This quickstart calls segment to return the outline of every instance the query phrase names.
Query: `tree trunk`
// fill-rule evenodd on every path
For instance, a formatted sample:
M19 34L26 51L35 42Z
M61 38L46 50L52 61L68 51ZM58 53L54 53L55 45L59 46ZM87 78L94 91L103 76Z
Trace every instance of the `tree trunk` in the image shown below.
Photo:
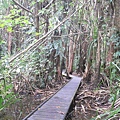
M9 32L8 33L8 54L11 55L12 47L12 35L11 34L13 33Z
M73 71L72 67L73 69L73 64L75 51L76 45L75 46L75 42L72 37L71 39L70 37L69 50L68 63L67 70L68 74L71 74Z
M36 39L39 39L39 35L38 32L39 34L39 16L36 16L35 21L36 31L36 32L38 35L37 36L36 34ZM39 12L39 7L40 9L39 2L36 1L35 10L35 15L37 15Z
M114 22L117 29L120 31L120 0L115 0L115 4L114 2L115 6L115 22Z
M95 84L96 82L95 86L96 85L99 83L100 75L101 60L101 25L102 27L101 18L100 20L101 16L103 16L102 6L102 2L98 1L100 2L97 2L97 6L95 7L97 7L96 12L96 16L98 19L98 24L97 22L98 28L98 32L97 45L96 58L96 65L95 69L96 67L95 74L96 74L95 77Z

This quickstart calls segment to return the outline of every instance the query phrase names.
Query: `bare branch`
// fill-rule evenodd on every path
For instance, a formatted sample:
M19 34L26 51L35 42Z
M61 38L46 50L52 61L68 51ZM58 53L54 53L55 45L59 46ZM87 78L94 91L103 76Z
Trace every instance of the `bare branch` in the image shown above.
M56 0L51 0L51 1L48 5L43 8L46 9L49 7L50 7L50 5ZM39 16L41 12L40 12L36 15L35 16L35 17Z
M54 27L53 29L54 29L48 32L43 36L31 45L29 46L27 48L16 55L12 58L9 61L9 63L13 61L18 57L21 55L34 48L36 45L41 45L44 44L46 42L46 39L45 38L55 30L61 25L73 16L78 10L81 9L85 4L82 5L79 9L77 9L74 13L71 14L71 15L66 17L64 20ZM43 40L42 43L41 40ZM44 38L45 40L43 40ZM87 4L87 3L86 3ZM41 42L41 43L40 42ZM40 43L40 44L39 43Z
M118 67L118 65L113 62L112 63L119 71L120 73L120 67Z
M55 0L51 0L51 2L46 6L45 7L46 10Z
M30 13L33 14L30 10L26 8L22 5L14 0L12 0L13 2L21 8Z

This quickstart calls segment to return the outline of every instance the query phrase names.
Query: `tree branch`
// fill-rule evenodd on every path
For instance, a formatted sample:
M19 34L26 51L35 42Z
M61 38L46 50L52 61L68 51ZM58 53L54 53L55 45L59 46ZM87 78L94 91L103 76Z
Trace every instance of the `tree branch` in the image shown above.
M42 36L41 38L37 40L36 42L34 42L33 44L27 47L26 49L20 52L21 52L14 56L14 57L9 60L9 63L10 63L13 61L18 57L21 55L25 53L29 50L33 49L36 45L41 45L44 44L46 42L46 39L45 39L50 34L55 30L61 25L73 16L78 10L81 9L84 5L88 3L83 4L79 9L76 10L76 11L71 14L72 14L66 17L64 20L54 27L53 29L54 29L46 33L44 36ZM43 40L42 43L41 40ZM44 38L45 40L43 40ZM40 42L41 42L41 43Z
M50 8L48 7L56 0L51 0L51 1L46 7L45 5L44 9ZM41 13L40 11L36 16L35 14L35 17L39 16Z
M119 71L120 73L120 67L117 66L117 63L116 65L113 61L112 63Z
M33 14L30 10L26 8L22 5L14 0L12 0L13 2L21 8L30 13Z

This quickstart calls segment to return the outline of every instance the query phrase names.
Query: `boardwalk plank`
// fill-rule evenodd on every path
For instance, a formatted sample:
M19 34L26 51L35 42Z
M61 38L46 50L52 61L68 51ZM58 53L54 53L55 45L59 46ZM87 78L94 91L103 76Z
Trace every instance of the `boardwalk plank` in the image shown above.
M72 102L78 88L81 80L82 79L78 77L74 77L69 81L71 82L69 82L59 91L50 99L36 111L31 115L33 116L31 116L26 120L64 120L67 113Z

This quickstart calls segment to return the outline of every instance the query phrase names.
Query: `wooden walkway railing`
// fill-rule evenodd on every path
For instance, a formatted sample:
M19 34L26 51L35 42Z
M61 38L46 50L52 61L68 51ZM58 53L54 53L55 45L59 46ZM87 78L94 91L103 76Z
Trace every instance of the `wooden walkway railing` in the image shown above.
M80 84L81 79L80 77L76 77L71 75L72 79L61 89L53 96L46 102L40 107L38 108L37 109L31 116L23 120L64 120L68 112L72 102L74 98Z

